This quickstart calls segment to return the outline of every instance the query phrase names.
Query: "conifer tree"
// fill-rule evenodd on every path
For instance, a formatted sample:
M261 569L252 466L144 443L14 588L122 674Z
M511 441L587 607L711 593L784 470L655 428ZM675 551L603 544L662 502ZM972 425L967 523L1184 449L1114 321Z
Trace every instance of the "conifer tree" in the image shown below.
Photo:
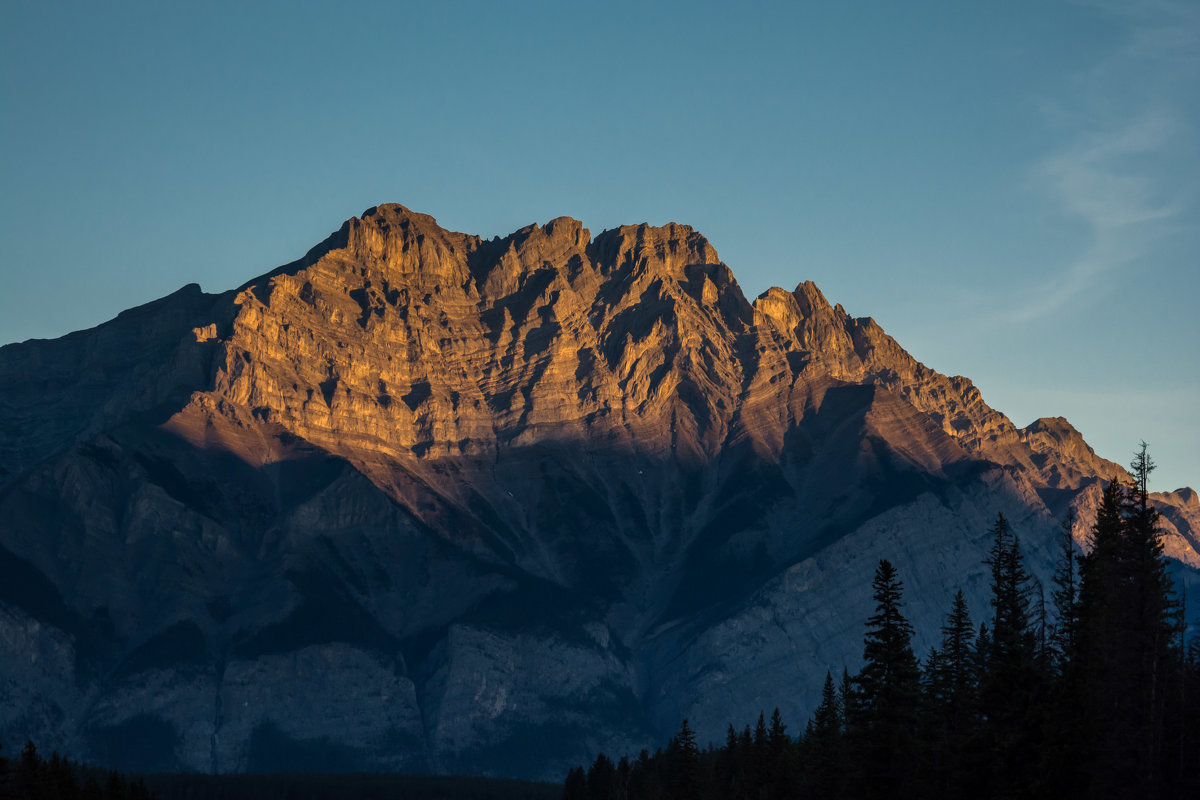
M914 788L913 764L916 750L913 735L917 723L920 692L920 670L911 646L912 627L901 611L902 584L890 562L882 560L877 569L873 583L876 612L868 619L864 647L864 666L854 680L855 723L850 732L860 792L863 796L897 798L910 796Z
M764 714L760 712L753 732L753 747L751 753L751 765L749 771L749 779L752 793L757 796L764 792L769 782L770 776L770 753L768 743L768 734Z
M795 779L795 766L791 738L787 733L787 727L777 706L773 712L767 734L767 739L769 759L767 787L767 796L783 800L792 796L791 787Z
M1072 666L1080 697L1079 712L1081 717L1077 740L1082 759L1081 771L1090 784L1098 789L1113 779L1115 774L1126 770L1100 754L1117 750L1112 727L1120 716L1115 705L1122 701L1112 694L1117 688L1115 657L1124 646L1122 626L1115 623L1121 612L1121 577L1124 559L1122 542L1121 487L1115 478L1104 488L1089 535L1089 547L1081 557L1079 565L1080 576L1075 660Z
M960 588L954 597L951 609L941 630L942 638L941 644L942 664L947 695L946 707L951 723L952 732L963 733L971 726L976 710L976 694L978 678L973 651L974 628L963 592Z
M1052 600L1054 611L1054 622L1050 645L1050 668L1044 745L1040 762L1040 787L1044 795L1055 797L1077 794L1087 781L1084 770L1088 757L1083 710L1084 700L1078 655L1080 620L1080 557L1076 550L1073 535L1076 517L1072 508L1062 524L1053 582Z
M1149 475L1156 468L1143 441L1131 465L1133 481L1127 488L1123 507L1126 556L1130 572L1128 586L1130 651L1125 652L1131 694L1129 725L1142 785L1153 793L1160 790L1164 737L1164 717L1171 674L1181 654L1175 651L1174 591L1163 552L1159 513L1149 500Z
M1077 656L1084 730L1090 738L1084 743L1093 795L1136 793L1152 798L1163 790L1165 713L1168 689L1182 657L1175 645L1173 588L1161 546L1158 512L1149 501L1148 482L1154 466L1144 443L1131 465L1134 480L1124 488L1114 479L1104 491L1091 532L1091 550L1081 559Z
M1035 661L1036 635L1030 624L1030 577L1024 567L1019 543L1003 514L999 514L992 528L993 544L986 562L991 569L992 606L994 610L991 629L992 638L990 660L992 670L1025 667Z
M1189 708L1189 672L1191 667L1187 633L1187 598L1186 585L1179 587L1179 594L1175 607L1175 622L1172 672L1164 724L1164 740L1163 753L1165 790L1163 796L1171 796L1172 792L1185 796L1183 789L1188 783L1188 772L1195 772L1200 762L1200 746L1188 748ZM1200 795L1200 791L1192 791L1191 795Z
M720 751L717 762L717 781L721 796L731 798L738 795L741 781L739 779L740 759L738 734L731 722L728 726L725 745Z
M843 728L844 732L858 726L859 709L854 682L847 669L843 668L842 676L840 681L838 693L839 705L841 712Z
M675 800L694 800L701 792L701 780L699 754L694 731L688 726L688 720L684 719L678 732L669 745L667 753L670 792L669 797Z
M820 800L843 796L843 771L844 767L843 728L841 707L831 674L828 670L822 692L822 699L807 727L804 741L806 773L811 796Z
M126 790L126 782L123 776L115 770L109 770L105 790L105 794L106 800L125 800Z
M1003 514L999 514L991 529L993 544L986 562L990 568L993 614L986 665L980 677L980 707L982 712L984 745L992 755L992 783L999 796L1027 796L1032 790L1039 754L1041 720L1037 717L1042 693L1042 676L1037 655L1037 636L1030 622L1030 578L1025 569L1019 543Z
M15 782L16 796L38 797L42 794L44 763L34 743L30 740L25 743L15 770Z
M1049 630L1050 625L1046 608L1045 588L1040 578L1035 575L1030 575L1031 601L1031 623L1032 631L1035 637L1035 648L1034 655L1039 674L1043 677L1049 674L1051 668L1052 660L1048 638L1052 634Z
M771 797L775 796L786 769L785 763L790 739L786 733L786 729L779 711L776 707L767 726L766 741L766 747L764 753L764 789L766 796Z
M616 775L616 768L612 761L604 753L600 753L587 772L586 783L587 797L591 800L612 800Z
M917 766L921 793L926 794L939 784L939 777L946 769L947 750L941 745L945 737L944 726L940 707L945 698L943 656L935 645L929 651L921 666L921 696L919 706L919 726L918 730L919 752L919 762Z
M745 725L738 737L738 749L739 757L738 778L740 795L746 797L756 797L758 792L755 771L755 753L753 736L749 725Z
M787 726L783 723L781 714L778 707L775 706L767 733L767 739L770 751L773 758L781 754L786 748L790 741L786 731Z
M1078 622L1078 561L1073 535L1075 512L1072 508L1062 524L1059 542L1059 554L1053 578L1052 602L1055 614L1051 643L1054 665L1061 672L1064 666L1074 653Z
M926 719L923 727L930 757L931 784L928 792L949 796L963 794L966 783L966 745L976 734L978 714L978 674L975 650L975 631L963 592L959 588L942 626L940 648L933 648L924 677L925 692L924 703Z
M570 769L567 775L564 787L563 796L563 800L588 800L588 789L586 777L583 769L580 765ZM97 785L97 792L99 788Z
M631 776L632 768L628 756L622 755L617 765L613 797L617 800L629 800L630 794Z
M630 779L630 796L638 798L645 797L661 797L661 782L655 772L661 759L661 750L654 757L643 747L632 767Z
M78 784L76 779L74 766L54 749L45 766L46 783L51 795L60 800L75 800L78 795Z

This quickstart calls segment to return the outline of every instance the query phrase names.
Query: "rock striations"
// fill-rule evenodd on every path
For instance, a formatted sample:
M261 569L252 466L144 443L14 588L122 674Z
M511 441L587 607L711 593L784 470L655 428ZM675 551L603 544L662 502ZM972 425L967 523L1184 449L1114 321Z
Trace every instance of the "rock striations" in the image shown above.
M1097 456L1065 419L1041 419L1022 429L988 406L968 379L942 376L913 359L871 319L851 318L810 283L747 300L707 239L687 226L625 226L596 236L568 217L489 241L442 229L431 217L386 204L353 219L304 257L226 294L206 295L193 285L88 331L0 348L0 740L39 742L87 759L132 769L230 771L310 768L431 771L561 777L564 765L660 743L686 715L708 739L776 704L794 721L811 711L826 670L857 665L873 567L884 556L899 566L918 633L930 637L960 584L984 617L986 527L999 510L1011 518L1037 575L1049 575L1059 518L1075 506L1081 539L1103 480L1126 473ZM1188 581L1200 565L1200 505L1191 489L1158 496L1170 551Z

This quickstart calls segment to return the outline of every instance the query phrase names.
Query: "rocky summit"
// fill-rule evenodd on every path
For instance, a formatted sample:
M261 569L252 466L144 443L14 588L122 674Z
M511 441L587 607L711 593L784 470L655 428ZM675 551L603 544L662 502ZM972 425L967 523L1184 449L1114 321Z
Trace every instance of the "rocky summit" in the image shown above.
M874 569L881 557L897 565L919 653L927 650L959 586L978 620L987 617L987 529L999 511L1010 519L1033 573L1049 586L1060 522L1073 507L1082 544L1103 482L1126 471L1097 456L1065 419L1041 419L1022 429L986 404L969 379L943 376L916 361L870 318L851 318L809 282L747 300L707 239L687 226L627 226L593 236L568 217L492 240L444 230L429 216L388 204L353 218L303 258L219 295L189 286L88 331L0 348L0 742L34 741L95 763L148 771L383 770L561 778L567 765L662 744L685 716L705 741L778 705L787 720L804 720L815 705L826 671L858 667ZM1200 499L1184 489L1154 496L1178 578L1195 584L1200 568Z

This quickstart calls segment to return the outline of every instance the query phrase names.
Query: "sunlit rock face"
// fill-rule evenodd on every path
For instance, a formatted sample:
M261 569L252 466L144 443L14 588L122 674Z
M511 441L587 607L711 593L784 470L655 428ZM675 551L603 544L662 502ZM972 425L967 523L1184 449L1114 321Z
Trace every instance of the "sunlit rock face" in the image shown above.
M1065 419L1041 419L1022 429L988 406L967 378L941 376L915 360L870 319L851 318L809 282L748 301L708 240L685 225L621 227L595 236L568 217L489 241L443 229L431 218L393 204L367 210L298 261L218 296L189 287L87 332L0 348L0 742L34 740L84 759L144 770L360 769L560 777L567 765L662 744L685 715L710 740L776 706L797 726L813 708L826 671L857 667L874 568L881 557L898 565L922 651L961 585L978 620L986 616L986 530L998 511L1011 520L1034 572L1048 582L1061 517L1075 507L1082 542L1103 481L1125 471L1097 456ZM1158 496L1168 550L1186 581L1200 568L1200 500L1188 489Z

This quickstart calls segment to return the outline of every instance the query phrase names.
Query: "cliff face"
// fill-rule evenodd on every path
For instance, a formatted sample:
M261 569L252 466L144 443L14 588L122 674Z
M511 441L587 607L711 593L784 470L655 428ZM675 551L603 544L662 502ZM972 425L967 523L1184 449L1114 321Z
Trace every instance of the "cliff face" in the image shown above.
M706 738L777 704L792 721L810 712L827 668L857 665L873 567L882 556L898 564L917 631L932 634L960 584L984 616L986 529L999 510L1012 519L1036 574L1050 572L1058 517L1074 505L1082 537L1102 479L1125 472L1097 457L1065 419L1042 419L1021 430L985 403L968 379L942 376L918 363L870 319L852 319L809 282L747 301L707 240L685 225L621 227L596 236L566 217L490 241L441 229L432 218L392 205L367 210L301 259L223 295L205 295L193 286L84 333L0 348L0 697L0 739L38 741L90 759L140 769L413 769L559 777L565 764L657 743L687 715ZM1164 511L1168 549L1189 581L1200 564L1200 505L1190 490L1155 497Z

